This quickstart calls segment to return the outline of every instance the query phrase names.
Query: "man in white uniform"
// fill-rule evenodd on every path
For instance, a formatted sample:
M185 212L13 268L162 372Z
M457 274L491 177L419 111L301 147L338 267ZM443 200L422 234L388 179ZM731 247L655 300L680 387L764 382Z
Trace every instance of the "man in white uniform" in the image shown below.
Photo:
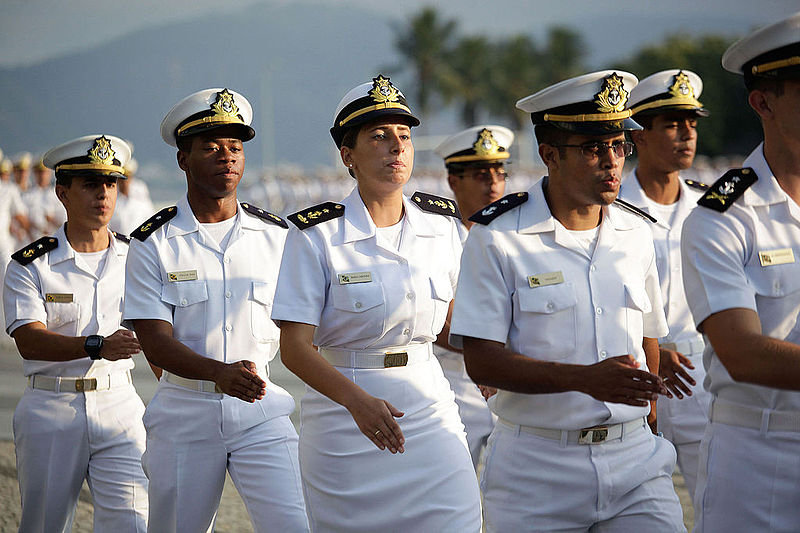
M655 372L659 361L657 339L668 332L661 299L652 235L644 214L632 206L615 204L625 158L633 149L624 132L638 128L625 104L638 79L623 71L600 71L561 82L517 102L517 107L531 114L541 158L548 168L548 177L533 185L529 192L508 195L472 216L473 226L464 249L451 330L451 344L463 344L467 370L476 382L500 388L489 404L499 419L490 437L482 479L487 531L683 531L682 512L670 478L675 465L675 450L669 442L651 433L646 422L650 401L667 392Z
M45 164L56 171L56 194L66 209L68 222L51 237L43 237L15 253L6 274L3 299L7 332L12 335L24 360L23 368L29 384L14 413L14 435L22 508L20 532L70 531L77 501L84 479L88 481L94 505L94 532L145 532L147 513L147 481L140 465L146 437L141 417L145 409L131 382L132 355L139 352L139 344L132 332L120 328L127 240L120 240L106 228L115 206L117 179L124 179L123 166L130 156L130 147L121 139L108 135L89 135L52 149L44 157Z
M278 349L278 329L269 317L287 226L281 218L249 204L237 202L237 188L244 170L243 142L253 139L251 104L240 94L226 89L208 89L192 94L174 106L161 123L161 136L167 144L178 147L177 160L187 179L187 196L174 206L163 209L134 231L126 275L125 321L132 321L150 363L164 370L156 393L146 410L147 448L142 462L150 483L150 532L199 532L212 530L227 470L240 494L256 531L306 531L307 524L297 459L297 434L289 418L295 403L286 391L270 382L267 365Z
M701 444L695 500L695 531L800 531L800 345L800 145L800 12L782 21L757 31L732 45L721 58L724 69L744 75L750 107L759 115L765 139L743 163L743 168L730 170L712 185L685 222L682 246L684 285L695 324L708 341L704 357L709 389L713 397L709 424Z
M434 151L443 158L447 171L448 184L456 199L462 218L459 227L462 242L466 240L468 229L474 224L468 217L488 204L501 198L504 194L507 178L505 164L510 156L509 149L514 139L514 133L506 127L492 125L479 125L459 132L445 139ZM473 463L477 470L479 460L495 422L495 418L488 407L484 395L489 396L495 391L490 388L480 389L467 374L462 354L452 346L448 350L437 345L434 349L453 391L466 432ZM439 337L445 343L450 333L447 322Z
M685 70L665 70L643 79L632 91L629 103L634 118L644 129L630 133L638 154L637 167L626 176L620 188L619 198L640 207L658 221L652 224L662 298L670 332L660 339L660 356L659 375L675 397L660 399L658 403L658 429L676 448L679 466L690 494L694 495L699 447L706 426L710 395L703 387L705 372L702 364L703 340L696 330L685 298L681 270L680 244L682 224L707 186L692 180L681 180L680 171L690 169L697 151L697 118L709 115L698 99L702 91L702 81L695 73Z

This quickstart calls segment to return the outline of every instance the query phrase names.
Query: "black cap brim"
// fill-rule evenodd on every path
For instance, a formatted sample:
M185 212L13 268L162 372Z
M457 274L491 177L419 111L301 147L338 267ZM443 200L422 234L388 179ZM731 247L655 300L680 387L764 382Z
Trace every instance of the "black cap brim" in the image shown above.
M558 128L572 133L584 135L605 135L630 131L642 130L644 128L630 118L614 121L596 121L574 122L561 122L551 121L546 123L552 125Z
M251 126L240 123L213 123L211 124L201 124L183 131L180 135L176 135L177 139L185 138L217 129L224 128L234 128L239 131L239 135L236 137L245 142L247 142L255 137L255 131Z
M364 114L351 120L341 127L335 126L329 129L337 148L341 148L341 144L344 136L349 129L355 127L389 116L396 116L400 118L411 127L419 126L420 122L419 119L410 113L393 108L374 110Z

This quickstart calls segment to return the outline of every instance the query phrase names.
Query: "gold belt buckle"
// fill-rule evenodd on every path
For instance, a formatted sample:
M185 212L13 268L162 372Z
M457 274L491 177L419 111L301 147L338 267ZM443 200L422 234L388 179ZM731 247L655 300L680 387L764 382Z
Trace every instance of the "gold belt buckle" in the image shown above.
M97 388L97 378L80 378L75 381L75 388L76 392L82 392L96 390Z
M596 427L594 428L589 428L580 430L578 444L599 444L605 442L608 436L608 427Z
M397 352L393 353L386 353L384 357L384 368L406 366L408 362L408 356L407 352Z

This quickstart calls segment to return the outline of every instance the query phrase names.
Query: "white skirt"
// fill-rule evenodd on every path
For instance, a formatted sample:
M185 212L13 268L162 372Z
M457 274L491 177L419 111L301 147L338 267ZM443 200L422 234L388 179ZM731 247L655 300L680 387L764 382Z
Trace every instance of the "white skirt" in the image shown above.
M324 532L425 531L450 532L478 532L481 528L481 512L479 488L453 394L436 358L407 366L384 369L357 369L337 367L340 372L373 396L385 399L405 415L397 420L405 438L404 453L392 454L387 450L381 451L361 433L348 410L309 387L301 402L301 426L299 446L300 465L309 519L313 531Z

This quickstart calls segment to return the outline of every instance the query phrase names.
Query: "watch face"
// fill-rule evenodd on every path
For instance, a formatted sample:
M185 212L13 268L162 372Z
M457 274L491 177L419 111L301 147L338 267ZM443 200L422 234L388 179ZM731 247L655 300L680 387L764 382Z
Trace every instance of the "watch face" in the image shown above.
M86 346L94 348L95 347L99 347L101 342L101 339L95 336L92 336L86 339Z

